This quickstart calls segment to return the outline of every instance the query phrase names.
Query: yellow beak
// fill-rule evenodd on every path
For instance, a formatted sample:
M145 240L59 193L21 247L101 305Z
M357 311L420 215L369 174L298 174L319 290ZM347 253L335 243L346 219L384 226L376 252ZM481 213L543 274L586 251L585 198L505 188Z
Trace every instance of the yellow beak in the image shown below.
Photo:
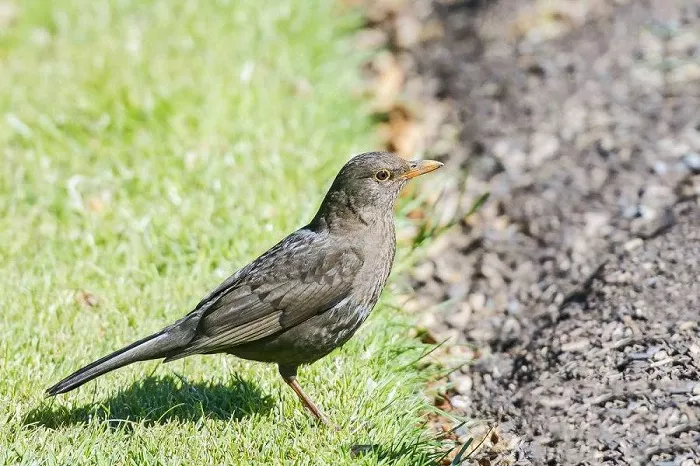
M418 176L431 172L443 166L443 163L437 161L429 160L418 160L409 162L410 169L401 176L401 178L406 179L411 179Z

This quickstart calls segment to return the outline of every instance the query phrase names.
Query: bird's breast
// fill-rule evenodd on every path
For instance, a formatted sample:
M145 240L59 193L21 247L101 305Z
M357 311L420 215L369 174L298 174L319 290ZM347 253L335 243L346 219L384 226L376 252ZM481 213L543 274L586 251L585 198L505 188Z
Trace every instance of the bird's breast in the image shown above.
M388 221L381 222L375 230L362 237L360 246L363 252L364 263L355 279L353 293L357 299L371 309L375 304L388 279L394 261L396 245L394 224L392 218Z
M310 363L323 357L349 340L366 319L375 305L390 273L395 253L395 238L393 218L373 228L367 228L362 235L353 235L355 239L350 244L362 258L362 265L354 277L347 277L353 281L350 291L343 299L331 307L278 334L244 345L233 348L231 352L239 357L282 364L297 364Z

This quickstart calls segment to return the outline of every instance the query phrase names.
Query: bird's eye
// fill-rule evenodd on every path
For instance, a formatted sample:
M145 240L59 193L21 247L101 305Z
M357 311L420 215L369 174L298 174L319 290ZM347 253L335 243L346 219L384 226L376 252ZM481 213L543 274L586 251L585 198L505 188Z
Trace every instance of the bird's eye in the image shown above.
M375 179L379 181L385 181L390 178L390 173L387 169L383 169L378 171L375 175Z

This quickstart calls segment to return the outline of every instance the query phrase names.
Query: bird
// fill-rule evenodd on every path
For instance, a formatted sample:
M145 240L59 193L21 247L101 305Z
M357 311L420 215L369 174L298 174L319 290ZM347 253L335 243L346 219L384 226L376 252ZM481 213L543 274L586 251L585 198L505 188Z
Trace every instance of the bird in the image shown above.
M394 206L400 192L410 179L437 169L444 164L430 160L408 161L390 152L367 152L351 158L339 171L311 222L289 235L249 264L238 270L202 299L190 313L159 331L97 360L76 371L46 390L47 397L70 391L104 374L135 362L158 359L169 362L191 355L225 353L244 359L277 364L280 375L296 394L305 408L321 423L331 425L329 419L304 391L297 380L298 368L319 360L348 341L366 319L377 302L389 276L396 250Z

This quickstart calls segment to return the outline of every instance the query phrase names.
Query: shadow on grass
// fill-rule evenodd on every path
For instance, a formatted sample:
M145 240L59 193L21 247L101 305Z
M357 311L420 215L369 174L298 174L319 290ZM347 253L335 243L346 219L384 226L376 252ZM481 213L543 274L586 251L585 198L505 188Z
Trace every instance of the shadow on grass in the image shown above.
M410 464L418 466L443 464L444 459L451 448L443 434L428 431L426 425L422 425L414 431L410 431L392 439L388 444L364 443L352 444L349 449L351 457L355 458L362 457L370 457L375 459L377 463L386 462L393 464L401 460L409 460Z
M119 392L106 400L93 403L70 409L62 406L60 400L50 399L24 416L23 424L28 427L43 427L54 429L65 426L85 424L99 420L107 422L114 428L122 428L132 423L163 424L173 421L188 422L196 422L203 417L224 420L238 420L257 413L266 413L273 407L273 398L262 393L256 384L235 375L234 381L227 385L206 383L193 384L170 377L148 377Z

